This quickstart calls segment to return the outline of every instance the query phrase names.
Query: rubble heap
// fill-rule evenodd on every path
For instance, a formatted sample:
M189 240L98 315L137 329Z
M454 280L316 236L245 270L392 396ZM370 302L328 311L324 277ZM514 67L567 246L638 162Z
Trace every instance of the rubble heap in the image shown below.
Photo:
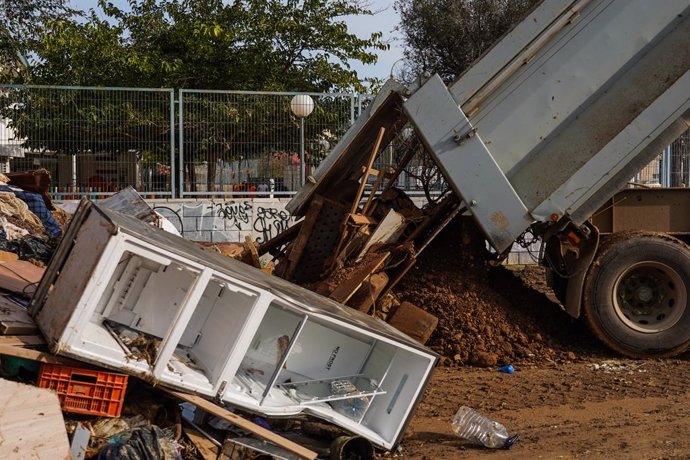
M396 294L399 299L411 302L438 317L439 325L427 345L442 356L444 365L467 365L492 366L498 364L533 362L540 363L573 359L586 349L590 354L601 348L579 323L572 319L544 294L543 270L538 267L529 267L521 271L512 271L504 267L490 267L486 260L483 241L471 220L457 218L431 244L428 250L418 258L418 263L398 286ZM542 292L535 290L533 285L539 285Z

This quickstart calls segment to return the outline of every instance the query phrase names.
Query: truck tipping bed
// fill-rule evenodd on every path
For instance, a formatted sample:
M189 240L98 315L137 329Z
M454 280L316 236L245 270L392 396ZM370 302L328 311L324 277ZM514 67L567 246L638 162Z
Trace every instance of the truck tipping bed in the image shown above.
M510 247L514 240L535 222L547 222L565 219L581 225L643 166L688 127L690 116L690 0L651 2L643 0L555 0L542 3L448 88L437 76L423 77L416 87L407 88L390 80L313 176L315 184L307 183L287 206L292 213L301 216L312 196L335 187L330 178L356 177L379 127L385 127L388 138L409 121L457 195L464 201L493 247L500 253Z

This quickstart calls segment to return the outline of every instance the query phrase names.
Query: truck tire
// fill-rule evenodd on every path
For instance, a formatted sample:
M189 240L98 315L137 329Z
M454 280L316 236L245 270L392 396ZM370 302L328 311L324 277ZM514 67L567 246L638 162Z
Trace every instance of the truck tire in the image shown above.
M690 348L690 248L680 240L666 235L638 232L616 234L601 246L585 280L583 307L586 322L596 337L612 349L622 354L633 358L668 357L676 355Z

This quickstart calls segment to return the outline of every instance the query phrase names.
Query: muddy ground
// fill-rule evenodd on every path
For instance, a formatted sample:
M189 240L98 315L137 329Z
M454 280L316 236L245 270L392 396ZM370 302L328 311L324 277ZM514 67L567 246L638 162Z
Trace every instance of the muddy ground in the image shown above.
M569 459L573 458L606 459L690 459L690 395L687 382L690 365L687 359L643 362L618 359L614 361L593 360L545 366L519 366L513 375L501 374L494 370L468 367L438 369L405 437L401 447L404 458L419 459ZM511 434L519 433L521 437L511 450L496 451L473 446L453 436L450 425L454 412L462 405L473 407L505 425Z
M604 458L609 459L690 459L690 356L686 354L678 359L639 361L621 358L598 343L581 324L563 313L543 281L543 271L540 267L488 268L479 251L472 251L472 236L457 223L420 258L418 265L396 291L399 299L411 301L439 316L439 327L428 345L441 355L441 361L402 443L401 453L406 459L468 459L477 458L534 459ZM470 406L504 424L511 434L520 433L521 440L509 451L496 451L475 447L453 436L450 423L455 412L462 405ZM512 363L517 371L512 375L498 372L498 365Z

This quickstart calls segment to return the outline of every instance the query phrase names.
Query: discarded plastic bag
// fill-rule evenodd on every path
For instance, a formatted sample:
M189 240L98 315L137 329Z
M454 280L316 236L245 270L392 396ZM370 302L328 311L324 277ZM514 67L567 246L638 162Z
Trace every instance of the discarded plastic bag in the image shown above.
M457 436L488 448L503 448L508 449L519 439L519 435L509 437L507 430L503 425L484 416L469 407L463 406L457 411L452 423L452 429Z
M54 251L54 246L44 239L34 236L28 235L21 238L10 240L4 240L0 239L0 250L11 252L17 254L20 260L37 260L47 264L50 260Z
M166 435L165 431L156 426L146 426L132 429L118 434L109 439L107 445L101 449L97 460L182 460L177 443L172 439L172 435Z

